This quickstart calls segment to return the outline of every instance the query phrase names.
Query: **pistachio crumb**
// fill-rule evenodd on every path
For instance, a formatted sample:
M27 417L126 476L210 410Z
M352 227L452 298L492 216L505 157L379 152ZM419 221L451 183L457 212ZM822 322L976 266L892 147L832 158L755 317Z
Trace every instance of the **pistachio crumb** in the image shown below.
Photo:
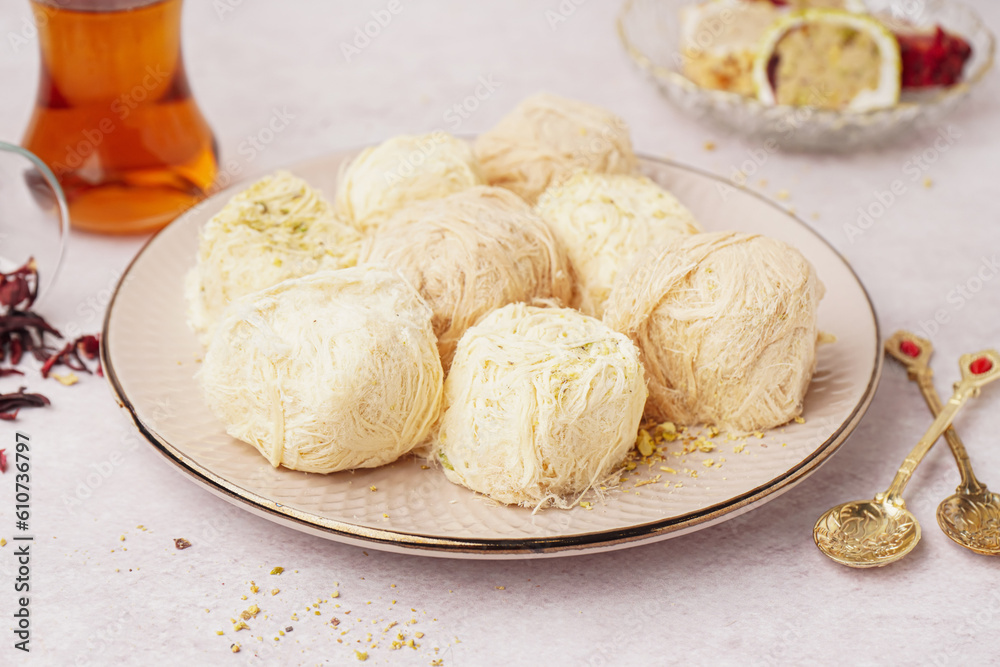
M70 386L77 383L79 381L79 377L75 373L69 372L69 373L62 375L54 373L50 373L49 377L51 377L55 379L62 384L66 386Z

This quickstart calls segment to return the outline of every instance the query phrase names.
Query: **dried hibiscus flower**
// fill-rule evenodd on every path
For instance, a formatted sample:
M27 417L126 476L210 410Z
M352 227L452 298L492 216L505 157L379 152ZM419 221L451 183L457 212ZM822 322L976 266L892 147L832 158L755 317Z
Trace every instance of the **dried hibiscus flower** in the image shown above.
M23 266L9 273L0 273L0 315L16 310L29 310L37 297L38 285L38 271L34 258L29 258L28 262Z
M59 365L63 365L75 371L91 373L83 359L91 360L96 358L99 347L99 337L94 335L85 335L67 344L62 348L48 357L43 364L41 371L42 376L47 378L53 367Z
M60 332L50 325L40 316L30 310L37 296L38 286L38 271L33 257L23 266L9 273L0 273L0 361L7 359L12 367L18 365L25 352L31 353L37 360L44 362L52 355L53 349L46 343L46 335L62 338Z
M47 378L54 367L62 365L76 371L91 373L85 362L97 359L100 343L99 336L85 335L59 348L52 346L46 336L61 340L62 334L39 315L30 310L37 298L39 279L36 262L32 258L23 266L8 273L0 272L0 362L7 361L11 367L0 369L0 378L13 375L24 375L22 371L13 367L19 364L26 352L42 363L41 375ZM15 420L21 408L47 406L51 402L42 394L28 393L23 386L18 392L0 395L0 420ZM99 375L103 375L99 362L96 371Z
M49 400L43 395L34 393L26 393L26 387L21 387L18 392L7 394L0 394L0 420L12 421L16 418L18 413L21 408L30 407L42 407L50 404Z
M84 335L60 348L52 347L46 339L46 335L62 339L61 333L49 324L39 315L29 310L37 297L38 283L38 272L34 259L30 259L25 265L9 273L0 273L0 361L8 360L11 366L17 366L26 352L31 354L42 363L41 373L46 379L54 366L63 365L73 370L91 373L84 361L96 359L99 352L99 335ZM23 374L20 370L10 369L0 369L0 377L15 374ZM97 374L103 374L98 363Z

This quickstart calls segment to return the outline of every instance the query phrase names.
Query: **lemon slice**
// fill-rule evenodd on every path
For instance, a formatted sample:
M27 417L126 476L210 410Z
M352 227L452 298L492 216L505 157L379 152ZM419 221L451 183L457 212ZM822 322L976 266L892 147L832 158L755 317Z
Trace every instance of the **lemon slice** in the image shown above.
M803 106L859 112L892 106L899 102L901 61L898 42L893 34L875 18L869 15L830 9L809 9L780 17L762 38L753 65L752 77L758 99L765 104Z

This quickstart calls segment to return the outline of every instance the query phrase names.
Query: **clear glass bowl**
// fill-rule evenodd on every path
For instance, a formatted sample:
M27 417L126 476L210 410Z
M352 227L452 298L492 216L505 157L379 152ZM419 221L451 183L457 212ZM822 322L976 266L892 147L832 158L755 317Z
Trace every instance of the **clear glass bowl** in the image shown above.
M0 270L8 272L25 264L33 256L38 267L39 289L37 304L42 303L51 291L60 268L69 232L69 216L67 203L58 181L46 165L32 153L16 145L0 142Z
M627 0L618 18L618 35L634 63L653 80L665 97L686 112L755 139L773 140L784 148L819 151L848 151L882 145L919 130L935 126L962 101L992 67L995 48L995 38L974 12L963 5L943 0L867 0L866 5L873 14L885 13L921 26L939 24L948 31L961 36L971 45L973 52L964 69L962 82L950 88L936 88L917 93L909 93L894 107L863 112L850 112L788 106L767 106L755 99L729 92L702 88L681 74L678 68L680 49L679 9L698 0Z

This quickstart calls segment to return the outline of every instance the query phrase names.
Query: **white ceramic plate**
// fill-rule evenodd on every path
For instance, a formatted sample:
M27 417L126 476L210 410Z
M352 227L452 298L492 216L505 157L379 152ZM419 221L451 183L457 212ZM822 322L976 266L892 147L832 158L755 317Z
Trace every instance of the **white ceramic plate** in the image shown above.
M858 423L873 397L881 369L880 336L870 300L849 265L815 232L776 205L749 191L732 188L724 180L673 163L643 158L642 171L677 195L709 230L731 229L763 233L795 245L814 265L828 289L819 312L820 328L837 336L837 344L820 346L817 373L806 399L805 424L794 423L748 442L742 454L732 450L740 443L716 438L717 451L666 460L677 473L646 469L592 509L544 510L533 515L529 509L500 506L447 481L437 468L421 469L420 461L409 458L381 468L323 475L272 468L252 447L231 438L206 407L193 376L203 351L184 321L183 278L194 262L199 229L241 186L224 191L177 219L149 242L125 273L109 306L103 333L102 360L109 383L140 431L165 458L206 488L243 508L277 522L327 538L373 548L451 557L516 558L564 555L619 548L676 536L731 518L777 496L808 476L839 447ZM343 153L294 165L290 169L332 198L339 165L352 154ZM706 467L700 460L726 458L722 467ZM660 474L660 480L634 489L634 483ZM696 479L682 469L698 470Z

